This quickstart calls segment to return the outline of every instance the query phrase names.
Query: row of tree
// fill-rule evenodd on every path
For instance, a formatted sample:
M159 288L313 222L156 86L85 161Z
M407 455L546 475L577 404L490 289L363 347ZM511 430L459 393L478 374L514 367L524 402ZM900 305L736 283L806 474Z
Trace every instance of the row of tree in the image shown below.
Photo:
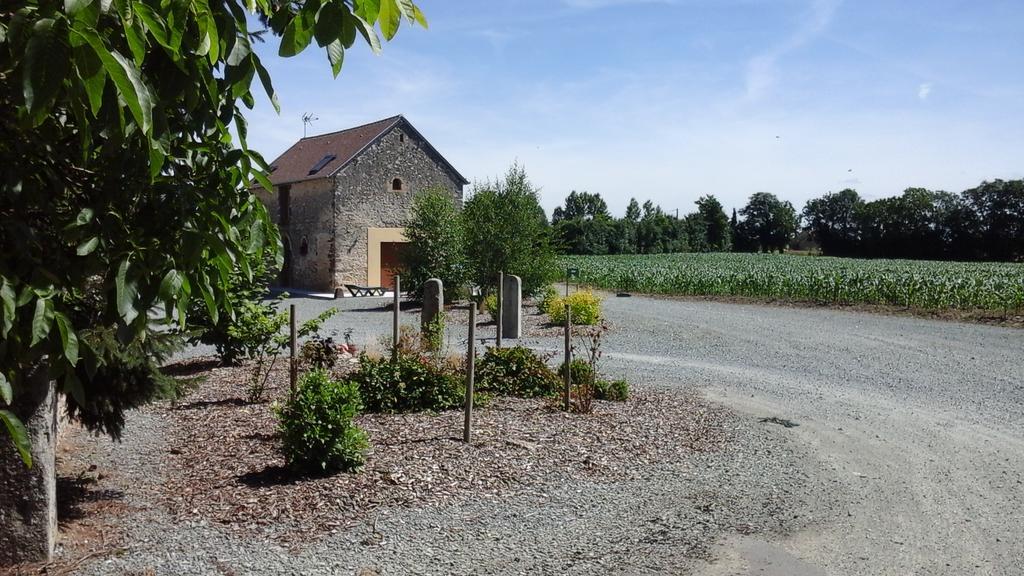
M911 187L900 196L865 202L854 189L824 195L808 202L802 214L805 226L825 254L840 256L972 260L1018 261L1024 259L1024 180L1003 181L995 180L957 194Z
M902 258L1015 261L1024 259L1024 180L994 180L958 194L915 188L908 189L900 196L865 202L855 190L848 189L810 200L799 215L792 204L762 191L751 196L745 206L728 217L721 203L711 194L697 199L695 211L682 217L667 213L649 200L642 205L632 198L622 219L613 217L600 194L573 191L553 213L552 224L556 247L568 254L637 254L671 252L782 251L791 245L801 232L826 255L879 258Z
M565 205L554 210L552 218L553 233L559 250L572 254L639 254L681 252L763 251L784 250L797 231L798 217L792 205L768 193L755 193L739 212L740 221L735 210L730 221L720 201L710 194L696 200L697 211L681 217L667 213L649 200L641 206L635 198L631 200L623 218L613 218L600 194L572 191L566 199Z

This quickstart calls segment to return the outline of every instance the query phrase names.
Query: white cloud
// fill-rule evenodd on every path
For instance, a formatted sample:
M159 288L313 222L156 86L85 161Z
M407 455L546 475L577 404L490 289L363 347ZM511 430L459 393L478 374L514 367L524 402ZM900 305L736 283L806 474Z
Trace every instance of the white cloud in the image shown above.
M932 88L932 83L921 83L918 89L918 98L923 101L928 99L930 95Z
M748 61L746 79L746 95L749 100L757 100L765 96L778 81L778 62L786 55L800 48L823 33L830 24L842 0L811 0L809 15L793 33L768 50L755 56Z

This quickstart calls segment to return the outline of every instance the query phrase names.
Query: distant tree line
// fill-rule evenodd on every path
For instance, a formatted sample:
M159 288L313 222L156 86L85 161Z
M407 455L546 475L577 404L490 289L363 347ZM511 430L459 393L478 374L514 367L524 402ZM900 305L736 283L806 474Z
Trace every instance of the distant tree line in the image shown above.
M640 205L636 199L631 199L623 218L614 218L609 212L606 203L599 194L572 191L567 197L564 206L556 207L551 218L556 244L562 252L573 254L641 254L683 252L765 251L784 250L797 231L798 217L792 205L768 193L755 193L739 212L740 220L734 210L730 221L721 203L712 195L702 196L696 202L696 211L681 217L667 212L649 200Z
M721 203L712 195L702 196L695 202L697 210L684 216L668 213L648 200L642 204L631 198L623 218L613 218L600 194L573 191L553 213L551 223L555 244L562 252L572 254L639 254L673 252L766 252L786 250L798 237L812 241L823 254L850 257L1024 261L1024 180L994 180L958 194L915 188L908 189L900 196L865 202L855 190L847 189L810 200L799 214L791 203L764 191L753 194L743 208L727 216Z
M805 226L824 254L855 257L1012 261L1024 260L1024 180L994 180L957 194L910 187L899 196L871 201L864 201L855 190L848 189L808 201L802 215Z

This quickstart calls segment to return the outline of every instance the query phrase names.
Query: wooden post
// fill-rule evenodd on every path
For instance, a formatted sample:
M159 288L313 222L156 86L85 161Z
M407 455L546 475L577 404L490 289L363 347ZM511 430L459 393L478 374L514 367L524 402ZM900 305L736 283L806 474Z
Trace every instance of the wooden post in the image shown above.
M297 362L297 340L296 317L296 308L295 304L290 304L289 311L290 339L290 373L289 371L290 393L294 397L297 386L297 373L298 369Z
M497 314L496 319L496 338L495 345L497 348L501 348L502 342L503 320L503 296L504 274L503 272L499 272L498 277L498 285L496 299Z
M565 368L563 398L563 409L568 412L570 408L571 372L571 309L568 303L565 306L565 313L564 356Z
M400 334L400 275L394 276L394 287L393 304L394 308L393 315L393 339L392 360L397 362L398 354L398 350Z
M465 443L469 443L471 439L472 416L474 387L475 381L475 333L476 315L477 307L474 301L469 308L469 324L467 362L467 378L464 408L465 409L463 438Z

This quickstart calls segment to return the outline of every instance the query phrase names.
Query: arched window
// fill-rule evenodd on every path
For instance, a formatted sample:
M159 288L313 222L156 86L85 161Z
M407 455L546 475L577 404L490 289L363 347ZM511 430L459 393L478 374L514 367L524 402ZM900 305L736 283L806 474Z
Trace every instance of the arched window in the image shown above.
M300 249L300 254L304 256L308 254L309 247L307 238L304 237L301 242Z
M391 183L391 191L403 191L403 181L399 178L394 178Z

